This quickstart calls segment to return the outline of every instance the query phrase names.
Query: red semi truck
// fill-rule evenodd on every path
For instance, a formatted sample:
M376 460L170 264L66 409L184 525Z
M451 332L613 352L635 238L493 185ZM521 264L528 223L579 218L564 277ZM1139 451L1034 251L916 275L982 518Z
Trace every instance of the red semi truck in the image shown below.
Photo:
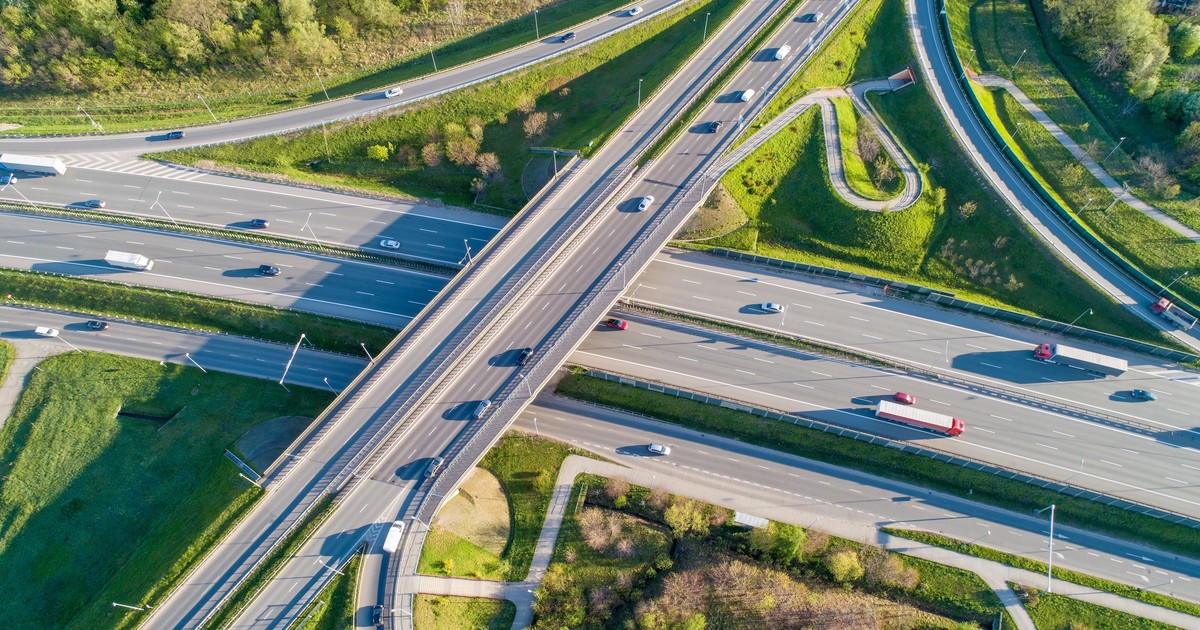
M953 437L962 434L965 429L965 425L962 421L951 416L900 404L892 401L882 400L878 404L875 416L917 428L929 430L942 435Z
M1191 329L1197 322L1197 318L1189 313L1181 309L1166 298L1160 298L1158 301L1150 306L1151 310L1156 313L1161 317L1170 321L1176 326L1185 331Z
M1034 349L1034 357L1045 362L1055 363L1072 367L1103 376L1119 376L1129 369L1126 360L1068 346L1061 344L1043 343Z

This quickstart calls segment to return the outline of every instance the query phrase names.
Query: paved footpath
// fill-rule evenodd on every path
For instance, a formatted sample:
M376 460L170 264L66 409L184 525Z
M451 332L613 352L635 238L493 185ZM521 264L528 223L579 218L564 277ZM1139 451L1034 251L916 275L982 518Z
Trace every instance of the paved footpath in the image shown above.
M40 362L54 355L72 351L59 341L26 340L6 339L13 347L16 355L6 374L0 382L0 430L13 412L21 393L24 389L30 374Z
M621 477L632 484L661 488L669 492L712 502L712 490L702 482L676 476L658 475L580 456L568 456L560 470L550 507L527 578L517 583L492 582L459 578L419 576L418 592L423 593L509 599L516 604L517 612L512 628L518 630L529 627L533 620L533 593L547 570L564 516L574 479L582 473ZM839 536L973 572L981 577L998 595L1020 630L1037 630L1032 620L1014 592L1008 586L1008 582L1031 585L1041 588L1046 576L886 534L873 527L820 517L821 530ZM1189 615L1056 579L1053 583L1053 592L1184 628L1195 627L1196 619ZM807 527L819 517L797 506L783 508L784 520ZM760 505L753 498L721 497L721 506L753 514Z

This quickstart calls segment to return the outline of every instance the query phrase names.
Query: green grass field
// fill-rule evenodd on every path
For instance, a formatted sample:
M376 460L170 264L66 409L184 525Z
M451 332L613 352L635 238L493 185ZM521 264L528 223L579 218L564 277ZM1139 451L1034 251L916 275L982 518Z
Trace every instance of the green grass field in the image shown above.
M300 622L294 626L298 630L351 630L355 627L357 586L362 554L356 554L342 570L342 574L336 575L300 618Z
M515 605L511 601L461 597L418 594L414 599L413 626L422 630L506 630L510 628L516 615Z
M428 575L442 575L489 580L501 580L505 579L500 558L468 540L442 528L435 527L428 532L422 547L417 573Z
M881 189L876 184L874 178L877 168L875 164L865 162L860 153L858 142L862 117L849 97L833 99L837 118L842 157L847 183L851 190L864 198L878 200L886 200L894 198L902 192L905 181L896 169L896 164L887 153L881 151L880 155L891 167L896 174L895 178Z
M1200 540L1190 528L1058 493L977 471L897 451L889 447L843 438L836 435L728 409L570 373L559 382L557 392L574 398L631 411L702 431L734 438L750 443L911 483L960 496L970 495L975 500L1023 512L1056 502L1060 521L1195 557L1200 557Z
M1038 592L1036 596L1036 602L1026 601L1025 606L1038 630L1123 629L1154 630L1175 630L1175 626L1140 617L1094 604L1050 593Z
M529 71L452 94L387 117L329 128L327 154L322 130L214 147L192 149L161 154L166 159L192 164L211 162L279 174L308 181L440 199L451 204L466 205L473 203L472 182L479 172L473 165L457 165L444 159L438 167L427 166L421 159L422 148L443 134L447 139L474 126L480 153L495 153L501 173L490 178L478 202L515 212L528 200L520 185L520 175L534 145L595 151L636 110L639 78L644 100L701 44L702 32L695 22L711 12L709 29L718 28L742 0L713 0L699 2ZM544 133L528 138L525 125L529 117L517 110L522 99L532 99L537 112L546 116ZM367 147L390 147L385 163L367 158Z
M0 383L4 383L12 363L16 356L15 349L12 345L5 341L0 340Z
M317 415L331 400L329 393L293 387L291 396L271 382L98 353L72 353L47 359L31 376L12 417L0 433L0 462L6 472L0 490L0 520L5 524L0 539L0 588L7 594L0 603L0 627L33 627L52 619L66 627L97 628L130 627L140 621L140 613L113 608L112 601L136 605L155 602L258 497L259 491L239 477L236 469L221 453L252 425L280 415ZM170 419L165 422L116 415L118 410Z

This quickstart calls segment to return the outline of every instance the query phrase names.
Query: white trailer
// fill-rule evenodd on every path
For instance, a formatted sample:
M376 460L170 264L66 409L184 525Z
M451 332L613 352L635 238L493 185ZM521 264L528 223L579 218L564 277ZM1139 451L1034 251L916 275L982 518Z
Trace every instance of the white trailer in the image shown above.
M0 153L0 168L11 171L18 171L51 175L64 175L68 167L60 159L54 158L6 153Z
M110 250L105 254L105 261L113 266L127 269L138 270L150 270L153 266L153 261L142 255L133 253Z
M881 400L878 404L875 416L914 427L929 430L944 435L952 437L960 435L965 429L965 423L951 416L909 406L886 400Z

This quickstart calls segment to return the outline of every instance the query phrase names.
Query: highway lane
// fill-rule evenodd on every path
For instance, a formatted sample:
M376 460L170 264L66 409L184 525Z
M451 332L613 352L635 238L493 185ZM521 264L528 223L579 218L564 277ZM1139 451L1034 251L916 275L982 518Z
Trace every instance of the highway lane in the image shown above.
M465 257L465 241L477 252L507 222L507 218L458 208L438 207L410 201L393 201L209 174L146 162L138 162L152 169L148 174L114 173L72 168L65 175L51 178L21 177L16 184L0 187L0 201L78 208L83 201L98 199L106 203L103 212L166 221L179 221L217 228L249 230L252 219L267 219L271 225L261 231L291 239L352 247L403 256L422 261L454 265ZM379 246L383 238L398 241L399 250Z
M401 328L444 287L447 277L397 267L222 241L215 239L68 220L0 213L0 266L91 278L206 295L357 320ZM151 271L139 271L115 268L103 260L108 249L143 254L155 262ZM277 266L282 273L274 278L261 275L257 268L264 264Z
M801 274L791 274L701 253L667 249L638 279L625 296L665 308L781 331L849 347L948 374L1158 427L1165 433L1192 431L1200 426L1200 374L1156 358L1021 327L898 298L885 298L870 286L823 280ZM1098 378L1081 371L1032 359L1032 349L1042 342L1060 342L1129 360L1130 370L1118 378ZM754 305L769 301L784 303L789 308L783 315L767 315ZM1128 395L1132 388L1151 390L1160 396L1156 402L1135 401Z
M542 397L522 414L515 427L567 442L639 471L692 480L702 492L696 497L761 516L837 533L848 524L850 536L859 531L867 538L876 527L888 525L932 531L1045 562L1047 553L1048 525L1046 518L1010 512L957 497L817 462L635 416L604 410L554 397ZM1200 602L1200 562L1167 554L1057 523L1055 529L1054 564L1153 591ZM649 457L644 448L649 442L669 443L673 450L668 457Z
M274 114L191 128L183 140L167 141L162 132L143 132L113 135L40 138L3 138L0 147L6 152L57 155L108 153L136 154L231 141L315 126L325 122L367 115L399 107L467 86L580 48L660 13L678 4L682 0L648 0L639 4L646 10L637 16L627 16L624 11L613 11L571 28L578 36L569 43L560 42L559 34L547 33L536 41L466 64L414 79L402 84L403 96L390 99L383 98L383 90L339 99Z
M0 305L0 338L20 344L35 340L49 348L57 344L61 350L69 351L74 348L168 362L205 369L279 381L295 346L214 333L186 330L108 318L109 328L103 331L89 330L86 326L89 316ZM305 347L297 350L284 383L321 389L343 389L367 364L367 358L325 352ZM60 329L59 339L37 337L32 330L38 326L46 326Z
M1026 473L1200 518L1200 441L1175 434L1151 434L1062 415L901 372L853 364L734 338L687 326L631 316L629 330L590 334L571 357L570 362L811 418ZM900 391L916 395L918 408L952 415L966 422L967 432L956 438L949 438L874 418L874 405Z

